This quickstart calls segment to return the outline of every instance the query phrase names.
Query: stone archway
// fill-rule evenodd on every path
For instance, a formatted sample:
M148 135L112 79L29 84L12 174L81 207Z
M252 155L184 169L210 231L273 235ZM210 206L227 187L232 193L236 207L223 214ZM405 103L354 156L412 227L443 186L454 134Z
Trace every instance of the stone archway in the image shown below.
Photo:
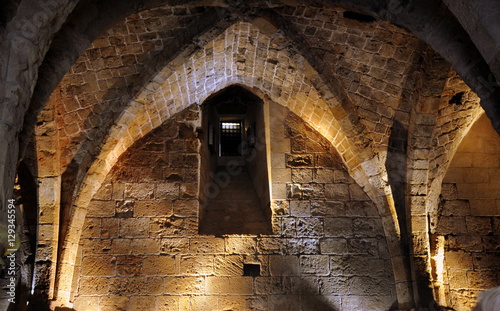
M199 103L217 90L234 83L238 83L253 89L258 89L271 99L295 112L309 123L336 146L347 164L351 174L377 204L389 241L394 270L398 272L396 281L401 303L405 304L410 301L407 279L406 269L399 245L399 231L389 188L378 157L359 159L356 147L351 144L332 114L328 104L324 102L316 89L310 85L300 66L280 51L279 42L285 43L279 33L273 42L248 23L238 23L229 28L226 32L207 46L213 52L208 55L205 50L198 51L182 66L173 71L168 70L160 72L149 87L133 101L128 109L124 111L111 131L100 155L91 167L74 202L65 245L62 250L62 260L58 272L70 276L78 245L79 237L88 202L120 155L133 143L158 126L176 112L191 103ZM268 56L257 58L257 49L249 50L253 53L254 66L246 66L231 55L222 54L224 47L232 42L242 42L237 34L248 36L249 32L268 44ZM69 297L72 277L59 278L59 301L67 301ZM280 65L283 69L279 75L270 73L278 71ZM215 65L223 61L225 66L219 67ZM283 61L275 63L274 59ZM228 38L234 40L227 43ZM248 59L253 60L250 53ZM260 67L258 71L252 69Z

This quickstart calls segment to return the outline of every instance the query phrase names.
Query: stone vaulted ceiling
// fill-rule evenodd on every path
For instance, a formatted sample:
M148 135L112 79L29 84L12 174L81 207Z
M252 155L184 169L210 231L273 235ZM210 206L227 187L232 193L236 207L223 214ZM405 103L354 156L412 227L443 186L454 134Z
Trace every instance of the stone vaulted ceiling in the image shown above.
M71 281L72 270L88 203L118 159L131 145L187 107L201 104L211 95L233 84L240 85L261 97L290 109L328 140L339 153L350 174L376 204L383 223L397 284L398 300L402 306L412 304L412 277L408 271L410 253L428 255L430 243L424 233L430 224L416 222L408 224L409 215L436 214L442 181L456 149L472 125L485 111L496 130L500 129L498 78L498 53L489 48L500 40L488 27L474 27L465 16L468 9L480 17L482 5L443 1L375 2L357 1L316 1L300 3L293 1L125 1L88 1L42 4L35 1L6 1L14 10L4 12L2 35L9 39L1 47L7 63L2 65L4 103L21 107L17 110L3 109L2 119L10 151L19 149L19 159L28 163L33 175L40 179L41 191L54 191L40 206L61 205L60 249L52 254L58 274L51 277L53 292L48 295L65 306L70 299ZM3 152L3 186L13 182L17 152ZM409 230L414 230L419 243L411 246ZM32 22L33 10L38 7L43 14Z

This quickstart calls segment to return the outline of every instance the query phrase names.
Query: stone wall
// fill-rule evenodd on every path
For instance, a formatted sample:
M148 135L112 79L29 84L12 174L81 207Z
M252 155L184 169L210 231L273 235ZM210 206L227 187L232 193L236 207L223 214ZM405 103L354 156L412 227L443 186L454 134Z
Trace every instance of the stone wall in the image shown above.
M442 280L445 288L449 293L449 305L457 310L469 310L473 305L473 298L481 290L500 285L500 251L499 247L500 241L500 138L491 125L491 123L484 114L473 126L458 148L443 182L436 236L438 251L435 257L437 273L441 263L444 276Z
M327 141L298 117L285 108L270 103L271 125L272 179L282 181L273 192L273 235L198 236L198 141L195 136L195 129L186 125L200 117L197 106L190 107L136 143L122 156L89 206L81 241L79 277L75 281L75 310L82 310L288 310L353 310L369 306L374 310L386 310L395 300L391 267L381 222L374 205L345 170L337 153ZM260 264L260 276L243 276L244 264Z
M367 134L371 140L378 143L382 146L388 146L388 134L392 126L392 119L408 109L408 105L401 97L403 88L408 87L408 79L411 75L423 46L422 42L404 30L393 25L371 19L364 21L350 17L349 13L342 9L323 9L307 7L289 7L280 11L286 19L290 21L301 34L309 46L311 53L324 61L325 66L330 67L332 72L336 74L352 100L363 123L368 129Z

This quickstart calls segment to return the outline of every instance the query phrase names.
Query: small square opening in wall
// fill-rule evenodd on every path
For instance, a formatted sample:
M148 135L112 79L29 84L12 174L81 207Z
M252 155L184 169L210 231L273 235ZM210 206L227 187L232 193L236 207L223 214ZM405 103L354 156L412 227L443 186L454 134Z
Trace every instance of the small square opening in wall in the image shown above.
M244 264L243 270L243 276L252 276L257 277L255 276L260 276L260 265L258 264Z

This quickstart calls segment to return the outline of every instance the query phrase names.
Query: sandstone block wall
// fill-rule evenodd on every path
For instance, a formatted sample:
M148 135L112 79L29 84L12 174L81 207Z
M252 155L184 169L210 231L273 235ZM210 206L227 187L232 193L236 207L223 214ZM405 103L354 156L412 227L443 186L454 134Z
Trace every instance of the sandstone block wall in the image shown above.
M445 286L450 292L450 305L458 310L468 310L474 306L472 302L479 291L500 285L500 248L500 181L500 137L491 126L491 122L483 115L473 126L457 150L443 182L439 215L436 235L443 238L443 260L446 266L443 272L447 279Z
M242 235L204 236L198 234L198 192L199 141L189 123L201 117L196 106L190 107L136 143L122 156L89 206L81 241L79 277L75 280L75 309L94 310L351 310L367 307L376 310L386 310L394 301L392 270L381 223L374 205L348 174L335 151L327 141L298 117L284 108L271 103L271 110L274 120L272 128L273 177L281 170L282 197L277 194L273 197L273 235ZM260 265L260 276L243 276L244 264Z

